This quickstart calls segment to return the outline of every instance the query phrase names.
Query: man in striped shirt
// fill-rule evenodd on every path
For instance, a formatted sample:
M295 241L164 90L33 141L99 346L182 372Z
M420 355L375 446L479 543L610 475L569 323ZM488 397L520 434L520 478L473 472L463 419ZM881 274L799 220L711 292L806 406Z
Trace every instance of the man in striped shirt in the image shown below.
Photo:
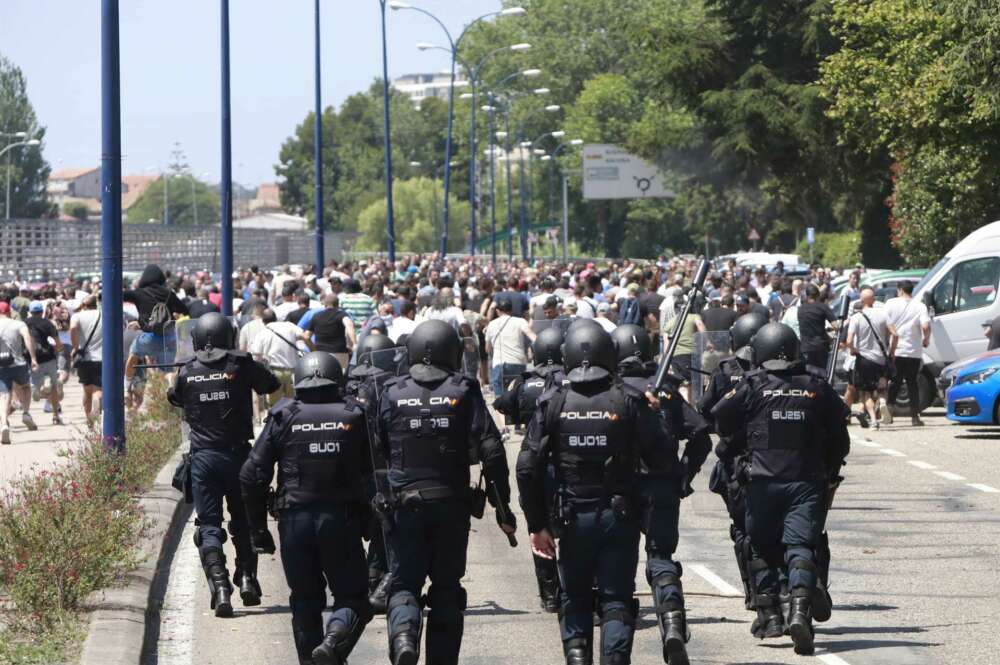
M339 298L340 308L345 311L359 330L376 309L376 302L369 296L361 292L361 287L358 281L351 279L343 281L343 292Z

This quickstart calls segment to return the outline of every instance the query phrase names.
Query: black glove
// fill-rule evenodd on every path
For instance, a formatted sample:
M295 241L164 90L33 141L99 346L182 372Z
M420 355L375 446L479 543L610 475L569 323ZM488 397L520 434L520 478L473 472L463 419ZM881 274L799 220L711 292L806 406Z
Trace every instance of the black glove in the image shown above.
M259 554L274 554L276 550L275 543L271 534L266 528L262 529L257 529L251 532L251 543L254 551Z
M694 492L692 485L693 477L686 476L682 478L680 493L680 498L683 499L691 496Z
M509 504L506 504L503 509L495 511L496 519L498 526L504 526L504 525L516 528L517 526L517 521L515 516L511 510Z

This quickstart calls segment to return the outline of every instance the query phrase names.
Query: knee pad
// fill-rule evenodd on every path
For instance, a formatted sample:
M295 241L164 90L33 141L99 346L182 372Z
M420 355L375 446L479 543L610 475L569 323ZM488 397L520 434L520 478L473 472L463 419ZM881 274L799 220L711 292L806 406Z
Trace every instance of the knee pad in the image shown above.
M418 613L422 610L422 606L414 596L408 592L399 592L391 596L388 601L387 612L391 612L395 609L408 606L413 607Z
M601 613L601 622L602 626L612 622L619 622L631 628L635 628L636 619L638 612L638 599L632 599L625 603L625 607L607 607L607 603L602 604Z
M363 626L370 622L373 617L373 612L370 604L367 598L363 596L358 597L336 598L331 610L334 612L341 609L348 609L352 611L357 615L359 623Z

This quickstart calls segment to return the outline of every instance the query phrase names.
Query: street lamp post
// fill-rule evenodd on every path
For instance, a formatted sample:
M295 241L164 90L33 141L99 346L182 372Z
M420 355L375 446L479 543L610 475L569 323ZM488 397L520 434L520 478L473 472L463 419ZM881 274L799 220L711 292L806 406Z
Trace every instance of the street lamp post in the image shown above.
M557 159L560 153L567 147L577 147L585 142L581 139L571 139L558 145L551 155L545 155L541 160L550 162L559 172L561 182L562 198L562 229L563 261L566 261L568 257L568 178L564 171L559 167ZM560 137L565 136L565 132L552 132L549 136ZM551 197L551 186L550 188L550 199Z
M387 217L387 252L389 263L395 265L395 244L393 192L392 155L390 116L390 104L388 74L387 38L386 17L386 0L379 0L381 12L382 57L383 65L383 115L386 193ZM389 4L395 9L395 5L400 3L393 2Z
M398 0L393 0L389 6L394 10L409 9L428 16L440 26L448 40L449 48L443 49L449 51L451 56L448 117L448 126L446 144L444 183L444 213L441 243L441 252L442 258L446 253L447 249L450 206L449 202L454 110L454 95L459 46L472 26L486 19L497 16L523 16L527 11L520 7L511 7L485 14L473 20L465 26L457 39L453 39L451 33L442 21L431 12ZM470 193L470 201L473 210L471 214L472 253L475 254L475 205L474 201L475 181L474 161L470 166L472 186ZM473 134L474 134L475 116L473 111ZM424 48L436 48L430 45L423 45ZM473 109L476 102L473 96ZM476 153L473 145L472 154Z
M221 143L221 220L220 246L222 294L221 313L225 316L232 316L233 294L232 272L234 267L233 252L232 167L231 122L229 0L221 0Z
M323 185L322 176L323 172L322 161L322 117L321 94L321 39L320 0L315 0L314 24L315 34L315 122L314 135L315 185L315 214L316 218L315 235L315 248L316 272L318 277L322 277L323 268L325 261Z
M12 169L11 158L13 149L19 147L32 147L40 145L40 141L36 139L24 140L12 143L8 145L0 152L0 156L7 155L6 176L5 213L5 219L11 219L11 173ZM18 132L9 136L23 137L27 134L23 132Z

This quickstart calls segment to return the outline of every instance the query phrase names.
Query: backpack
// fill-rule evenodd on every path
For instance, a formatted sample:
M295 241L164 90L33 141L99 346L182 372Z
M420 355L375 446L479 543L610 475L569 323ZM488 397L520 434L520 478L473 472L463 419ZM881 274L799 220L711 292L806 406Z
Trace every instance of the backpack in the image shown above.
M8 367L14 364L14 354L12 350L3 338L4 337L0 336L0 368Z
M147 330L157 335L162 336L168 323L172 322L173 318L166 301L155 304L150 314L147 324Z
M640 304L637 298L626 298L623 303L619 313L618 322L619 325L626 325L631 324L638 325L642 325L641 309Z

